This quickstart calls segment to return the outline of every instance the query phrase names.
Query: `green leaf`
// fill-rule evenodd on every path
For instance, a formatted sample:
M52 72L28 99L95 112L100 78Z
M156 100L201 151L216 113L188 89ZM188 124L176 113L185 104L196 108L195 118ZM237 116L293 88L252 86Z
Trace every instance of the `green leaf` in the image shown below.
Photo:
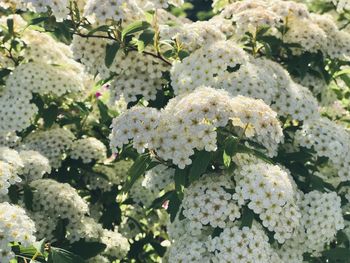
M7 25L9 34L12 36L14 33L14 23L12 18L8 18L7 21Z
M189 173L189 182L191 183L199 179L202 174L205 173L210 163L212 157L212 153L204 150L199 152L195 155L195 158L192 163Z
M36 252L40 252L43 255L45 252L45 244L46 240L45 238L41 240L33 243L33 247L38 251Z
M346 260L347 263L350 257L350 250L349 248L345 248L337 247L338 248L334 248L327 251L324 251L322 254L323 256L329 259L333 262L336 260Z
M230 166L231 162L231 156L227 154L227 153L224 149L223 156L223 160L225 167L229 168L228 167Z
M185 169L182 169L176 168L174 176L175 185L175 189L178 193L182 193L183 189L187 184L186 182L187 180L188 171L185 167Z
M48 259L48 263L85 263L84 259L77 255L73 254L73 253L63 249L54 247L51 247Z
M143 52L147 45L148 45L154 42L154 37L155 33L154 31L150 29L146 29L141 33L137 42L138 51L141 52Z
M168 208L167 210L170 215L170 219L172 223L174 221L177 214L179 210L181 203L181 201L178 196L176 192L172 192L174 193L169 196L169 203Z
M169 199L174 193L174 191L170 191L166 193L160 197L155 199L152 203L150 207L150 208L157 209L161 208L165 201Z
M237 153L237 148L238 138L233 136L229 136L225 141L225 151L227 154L228 155L232 157L233 156Z
M128 172L128 176L127 180L124 185L122 191L124 192L128 192L139 177L143 175L151 162L151 158L148 152L139 156L137 158L133 164L130 168Z
M101 26L100 26L89 31L88 36L92 36L95 32L108 32L110 28L108 25L103 25Z
M29 185L28 186L27 184L23 186L24 194L24 202L27 209L32 210L33 210L33 192Z
M35 25L40 23L43 22L47 21L49 18L50 17L36 17L38 18L34 18L30 20L29 25Z
M105 250L106 246L105 244L98 242L90 242L82 241L83 240L76 242L71 245L69 250L75 254L80 256L84 259L88 259L93 257L99 254Z
M100 100L98 100L97 103L100 115L100 122L107 125L109 127L112 121L112 118L109 113L108 107Z
M113 62L118 51L120 47L120 44L118 42L114 42L111 44L107 44L106 49L105 64L107 68L109 68Z
M180 50L178 53L178 55L180 59L181 60L182 60L190 55L190 53L184 50Z
M254 214L252 210L247 207L244 207L242 212L241 223L240 228L247 227L249 227L249 229L252 225L254 217Z
M149 23L145 21L138 21L134 22L125 27L122 31L122 40L126 39L125 38L125 36L130 35L137 32L147 29L149 26L150 28L150 23Z

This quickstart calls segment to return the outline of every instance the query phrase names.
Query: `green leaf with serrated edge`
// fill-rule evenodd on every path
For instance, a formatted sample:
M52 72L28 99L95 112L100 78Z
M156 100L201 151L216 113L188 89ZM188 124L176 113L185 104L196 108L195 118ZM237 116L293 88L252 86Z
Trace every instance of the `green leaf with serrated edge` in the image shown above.
M109 68L113 62L118 51L120 47L120 44L118 42L114 42L111 44L107 44L106 46L105 63L106 67Z
M144 174L147 169L148 165L151 163L151 159L149 154L147 153L145 154L143 154L138 157L130 168L128 172L128 176L127 180L124 185L122 189L123 192L128 192L139 177Z
M74 254L73 253L63 249L54 247L51 247L48 259L48 263L85 263L85 260L79 256Z
M80 256L84 259L88 259L98 255L106 249L106 245L102 243L98 242L89 242L81 240L79 241L74 243L70 245L69 250L75 254Z
M122 31L122 40L124 40L126 36L146 29L149 27L150 27L150 23L149 23L145 21L137 21L135 22L134 22L125 27Z
M210 163L212 157L212 153L204 150L202 151L201 151L196 154L192 163L191 166L189 173L189 182L191 183L199 179L202 174L205 173Z

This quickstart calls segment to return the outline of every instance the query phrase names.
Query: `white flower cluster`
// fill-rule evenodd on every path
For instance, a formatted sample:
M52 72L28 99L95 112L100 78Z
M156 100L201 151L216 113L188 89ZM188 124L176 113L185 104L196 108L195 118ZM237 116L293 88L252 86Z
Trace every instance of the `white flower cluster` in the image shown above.
M55 216L50 216L46 213L43 211L39 211L35 212L26 210L28 211L27 212L28 216L32 219L35 224L36 231L35 235L39 241L45 238L47 241L51 242L55 241L54 234L54 232L57 226L58 220L59 218Z
M102 161L107 158L106 157L106 151L107 151L106 147L102 142L97 139L93 137L89 137L80 139L74 141L71 147L71 150L69 154L72 159L81 159L84 163L88 163L94 161Z
M175 170L166 166L162 164L159 164L145 173L145 177L142 181L142 186L157 194L166 188L174 182L174 178Z
M139 178L133 185L129 192L129 195L136 204L145 206L146 207L150 207L152 203L158 196L159 192L154 192L149 189L148 189L142 185L143 180L141 179L143 178Z
M28 216L25 212L25 210L20 207L5 202L0 204L0 261L3 263L9 263L11 259L15 256L11 249L9 245L10 242L20 242L24 247L32 245L36 239L34 235L35 231L36 231L34 223Z
M89 189L101 189L107 191L111 189L113 185L119 185L126 180L128 173L127 175L129 169L133 163L131 160L121 160L107 165L97 164L93 167L94 174L89 174L84 175L84 179ZM108 178L98 176L98 174L102 174Z
M115 259L121 259L125 257L130 248L130 246L128 240L115 230L115 231L108 230L104 230L101 240L107 247L103 253L105 255L111 257Z
M240 167L235 177L236 183L234 198L241 206L248 201L248 207L258 214L264 226L275 233L274 237L279 243L283 243L287 239L291 238L295 230L299 225L299 220L301 216L297 203L297 197L296 192L293 186L293 179L287 173L278 166L260 162L260 163L244 165Z
M232 262L247 263L251 262L268 263L273 262L274 253L268 241L268 237L258 225L253 224L251 228L245 227L241 229L236 226L225 228L219 236L215 237L208 241L208 249L215 254L212 259L212 262L218 263L225 262L227 263Z
M110 136L111 142L111 146L114 151L126 144L132 139L134 148L141 152L146 148L155 150L158 156L166 160L170 160L181 168L191 164L190 156L194 154L195 149L200 150L215 151L217 147L216 142L216 128L232 124L236 129L240 129L240 134L253 139L265 146L270 155L274 155L277 149L278 143L283 140L283 134L275 113L262 101L239 96L232 98L227 92L206 87L201 87L190 93L183 96L179 96L169 101L168 105L160 112L152 108L135 107L125 112L113 121L112 125L113 129ZM198 134L194 138L193 134Z
M190 263L188 262L198 263L207 262L211 262L211 255L210 255L207 247L205 238L196 236L196 237L185 234L172 244L169 251L168 259L169 263L174 263L183 262Z
M84 89L83 82L86 77L83 73L82 66L72 59L72 54L67 46L56 41L47 34L38 32L30 29L26 29L27 25L20 16L13 16L14 22L14 28L17 34L22 37L25 48L22 53L24 58L23 63L13 69L12 73L7 77L4 89L0 96L0 105L2 105L0 112L0 133L7 132L20 131L28 127L31 123L38 111L37 106L31 101L34 93L42 95L53 94L51 95L61 96L69 92L74 94Z
M66 151L73 145L74 135L69 130L62 128L53 128L48 130L42 131L37 131L30 134L26 137L21 146L22 149L27 150L32 150L37 151L47 158L49 159L52 168L56 168L60 167L62 161L66 155Z
M335 192L323 193L317 191L313 191L306 194L302 200L301 205L301 213L302 211L301 224L305 228L306 238L304 245L309 252L319 252L323 251L325 245L327 245L334 240L337 231L344 228L344 221L341 206L341 199Z
M23 163L18 153L14 150L10 149L6 147L0 147L0 198L1 198L8 193L8 188L12 185L20 182L23 180L18 176L19 170L23 167Z
M176 94L180 94L188 92L202 85L207 85L216 88L223 88L233 95L242 95L264 100L264 102L270 105L280 115L285 116L289 115L298 120L304 120L316 118L318 115L318 105L316 100L308 89L293 82L287 71L283 69L280 65L267 59L259 58L253 58L233 41L218 41L213 43L206 45L192 53L181 62L175 63L171 70L172 85Z
M33 207L34 211L45 211L45 214L52 217L59 217L63 219L69 219L69 222L73 224L79 222L83 217L89 210L86 201L81 198L78 194L76 190L68 184L64 183L60 183L54 180L50 179L40 179L30 183L30 187L34 188L33 195Z
M83 89L82 80L77 76L76 72L67 68L63 66L44 64L40 62L30 62L16 67L12 74L8 77L6 84L6 89L9 89L17 94L19 90L23 91L27 91L30 93L37 93L42 95L47 94L53 94L57 96L61 96L68 92L76 92Z
M7 147L14 148L18 146L21 140L22 139L18 136L17 136L15 132L7 132L5 133L0 133L0 147Z
M314 190L314 191L308 193L303 196L299 205L302 215L300 221L301 223L299 228L295 235L282 246L281 250L278 251L282 258L293 257L289 254L293 251L297 252L296 256L297 258L305 252L311 253L317 256L320 252L324 251L324 247L334 240L337 232L339 230L344 228L344 221L342 213L340 197L335 192L323 193Z
M308 148L314 148L316 157L321 157L323 156L329 158L330 164L334 166L338 171L338 175L341 181L346 181L350 179L350 136L348 132L345 128L326 118L321 118L310 122L304 123L301 130L296 132L295 139L296 144Z
M136 101L136 95L141 95L147 100L151 100L155 99L157 91L162 88L162 71L166 71L166 65L158 59L144 54L140 55L137 51L131 51L126 55L120 51L117 54L111 66L107 68L104 61L106 45L111 41L99 38L94 38L84 39L78 36L74 36L72 46L75 57L81 61L86 67L89 73L94 74L99 73L102 78L107 78L112 74L116 74L110 86L111 95L111 99L113 102L119 99L122 94L126 102ZM123 64L119 62L123 60Z
M240 211L240 207L237 202L233 200L233 195L229 193L224 189L234 189L234 182L228 177L224 175L213 174L209 174L191 184L184 192L184 196L182 204L183 208L183 214L189 221L189 229L193 235L198 235L204 226L208 225L208 224L214 228L219 227L224 229L229 221L233 221L241 216Z
M51 171L51 167L49 161L46 157L39 153L40 152L30 150L26 151L25 150L19 152L21 158L23 163L23 167L20 169L19 174L24 176L27 182L37 180L42 178L44 174L49 174Z
M160 29L161 39L174 39L180 43L185 50L193 51L197 49L206 44L214 43L214 42L226 39L225 35L217 29L217 26L212 23L208 21L199 21L192 23L186 23L180 26L176 27L171 27L167 25L162 25Z
M321 51L325 54L333 58L346 58L350 53L350 48L348 44L350 40L350 34L339 30L332 18L325 15L310 14L307 9L306 5L292 1L270 0L244 0L246 1L236 2L226 7L220 15L234 22L236 27L236 33L243 36L247 32L256 35L259 30L265 27L270 27L269 34L280 38L286 43L296 43L300 45L304 51L314 52ZM283 32L280 32L276 29L282 25L289 28ZM294 51L300 53L299 49L295 47Z

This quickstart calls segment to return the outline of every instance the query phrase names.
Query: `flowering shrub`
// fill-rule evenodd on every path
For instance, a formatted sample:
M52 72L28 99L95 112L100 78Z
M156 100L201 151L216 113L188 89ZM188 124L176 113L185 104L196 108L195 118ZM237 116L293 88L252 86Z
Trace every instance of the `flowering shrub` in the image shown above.
M0 262L98 263L111 262L260 262L286 263L319 262L350 262L350 5L350 1L214 0L210 9L203 11L206 4L199 3L201 10L196 15L204 21L195 21L197 1L186 2L179 0L76 0L1 0L0 5Z

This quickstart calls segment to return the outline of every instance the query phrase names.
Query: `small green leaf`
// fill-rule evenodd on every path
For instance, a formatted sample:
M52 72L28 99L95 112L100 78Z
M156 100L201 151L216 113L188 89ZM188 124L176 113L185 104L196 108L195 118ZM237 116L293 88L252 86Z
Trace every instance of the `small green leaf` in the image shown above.
M241 223L241 224L240 228L247 227L249 227L249 229L252 225L254 217L254 212L250 209L248 207L244 207L242 212Z
M108 32L110 28L108 25L103 25L101 26L100 26L89 31L88 35L92 35L96 32Z
M233 136L229 136L225 141L225 150L226 154L232 157L233 156L237 153L237 148L238 138L237 138Z
M100 100L98 100L97 103L100 115L100 122L107 125L108 127L111 124L112 120L112 118L109 113L108 107Z
M137 32L147 29L149 26L150 28L150 23L149 23L145 21L137 21L130 24L126 27L123 29L122 34L122 40L126 39L125 38L125 36L130 35Z
M9 34L12 36L14 33L14 23L12 18L8 18L7 21L7 25Z
M45 251L45 244L46 240L45 238L41 240L33 243L33 247L38 251L36 252L40 252L43 255Z
M151 163L151 159L149 154L147 153L145 154L143 154L138 157L130 168L128 172L128 176L127 180L124 185L122 191L124 192L128 192L139 177L144 174L147 169L149 164Z
M212 153L204 150L199 152L195 155L195 158L192 163L189 173L189 182L191 183L199 179L202 174L205 173L210 163L212 157Z
M105 244L98 242L90 242L82 241L83 240L76 242L71 245L69 250L75 254L80 256L84 259L88 259L93 257L99 254L105 250L106 246Z
M229 168L228 167L230 166L231 162L231 156L226 153L226 151L224 151L223 154L223 160L225 167Z
M73 253L63 249L54 247L51 247L48 259L48 263L83 263L85 262L84 259L77 255L73 254Z
M172 195L169 196L169 203L168 208L167 210L170 215L170 219L172 223L174 221L177 214L179 210L181 203L181 201L178 196L176 192L174 191Z
M120 47L120 44L118 42L114 42L111 44L107 44L106 48L105 63L106 67L108 67L109 68L113 62L118 51Z
M24 194L24 202L27 209L32 210L33 210L33 192L29 185L28 186L27 184L23 186Z
M141 52L143 52L147 45L153 43L154 39L155 32L154 31L150 29L146 29L141 33L137 42L138 51Z
M347 263L349 259L350 257L350 250L349 248L345 248L337 247L323 252L322 255L327 258L333 261L338 260L346 260Z
M183 191L183 187L185 187L187 185L186 180L187 182L188 171L185 167L185 169L182 169L176 168L174 176L175 186L175 190L179 193L181 193Z
M180 50L178 53L178 57L179 55L180 60L182 60L190 55L187 51L183 50Z

